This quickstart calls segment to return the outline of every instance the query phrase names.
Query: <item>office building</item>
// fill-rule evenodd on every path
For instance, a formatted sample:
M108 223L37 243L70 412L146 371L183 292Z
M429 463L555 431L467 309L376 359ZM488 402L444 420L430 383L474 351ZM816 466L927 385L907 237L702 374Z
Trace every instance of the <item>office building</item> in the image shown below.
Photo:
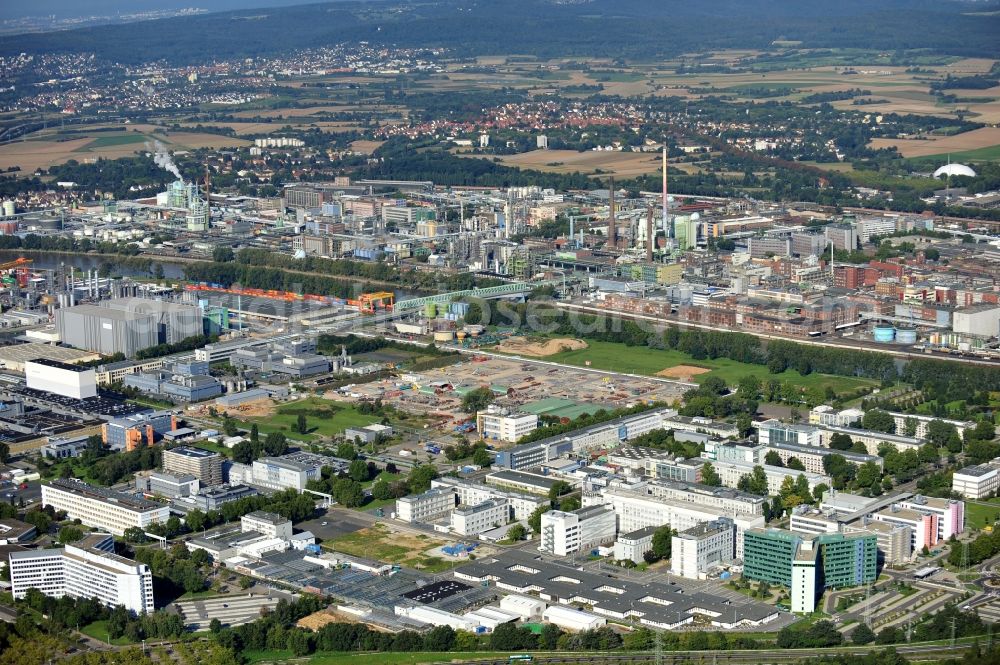
M954 472L952 490L968 499L982 499L994 496L1000 488L1000 472L994 465L974 465L966 467Z
M402 497L396 500L396 518L406 522L426 522L450 513L456 506L456 493L452 488L444 487L435 487L420 494Z
M613 542L617 533L615 512L604 506L590 506L570 512L554 510L542 514L539 550L559 556L566 556L604 544Z
M270 538L276 538L284 540L291 540L293 533L292 522L286 518L276 514L263 511L255 511L241 517L241 531L246 532L255 532Z
M734 521L725 517L714 521L695 525L672 536L671 551L671 572L676 575L690 579L704 579L705 575L713 569L728 565L734 560L736 548L736 527Z
M490 405L487 410L477 412L477 428L480 438L511 443L515 443L522 437L535 430L538 425L538 416L534 414L522 413Z
M179 474L188 474L198 479L203 486L211 486L223 484L223 456L216 452L194 447L184 446L164 450L162 461L164 471Z
M490 499L476 505L460 505L451 512L450 519L451 530L464 536L476 536L485 531L507 524L511 518L511 507L505 499Z
M177 475L158 471L152 471L147 474L137 475L135 479L136 490L144 494L169 498L176 498L187 497L198 493L200 486L199 480L195 476L188 474Z
M514 518L520 520L526 519L539 508L543 506L549 506L549 501L546 497L509 491L472 481L448 476L444 476L431 481L431 488L449 488L455 492L458 504L469 506L474 506L493 499L504 499L510 506Z
M186 514L194 509L203 512L207 512L220 509L224 504L244 498L260 494L256 489L245 485L221 485L223 486L202 487L197 494L172 500L170 506L172 511L182 514Z
M300 492L305 489L308 481L321 479L322 460L298 459L293 454L280 457L267 457L255 460L250 464L233 463L229 470L229 482L233 484L245 484L269 490L277 490L294 489Z
M782 585L790 589L793 612L812 612L815 608L816 596L819 590L830 588L842 588L872 583L877 577L877 553L876 536L865 533L844 534L838 533L804 536L780 529L769 528L748 530L744 536L744 578Z
M11 518L0 519L0 545L14 545L31 541L37 536L37 529L34 525ZM0 564L2 564L2 559L0 559Z
M97 396L96 374L94 369L41 358L24 362L26 382L28 388L75 399L85 399Z
M114 451L130 451L141 446L151 446L161 439L163 434L177 429L177 420L175 415L169 411L141 413L111 420L102 425L102 439L105 446Z
M167 505L139 498L107 489L91 486L79 480L67 479L57 479L41 486L42 505L66 512L69 519L78 520L85 526L101 529L121 537L127 529L134 527L146 530L151 524L165 522L169 516L169 509Z
M723 485L727 487L738 487L741 477L753 474L754 468L758 466L762 468L768 484L767 491L768 495L778 495L785 478L790 477L794 483L801 475L806 478L810 491L814 490L817 485L823 484L830 488L833 484L832 479L828 475L797 470L763 464L753 464L741 462L714 462L713 466Z
M736 525L736 557L743 558L743 534L746 530L765 526L763 514L735 514L716 507L700 505L694 501L665 496L659 497L648 494L646 488L641 485L633 487L612 486L602 489L600 495L584 495L583 506L607 504L613 508L618 518L619 531L626 533L650 526L657 527L667 524L680 531L724 517L730 517Z
M373 443L381 437L386 438L393 436L393 429L391 426L375 423L366 426L347 428L344 431L344 438L349 441L359 441L364 444Z
M112 540L108 551L108 539L90 536L77 543L66 545L64 549L52 549L12 552L9 557L12 592L15 599L23 599L30 588L36 588L47 596L58 597L68 596L79 599L97 598L105 607L123 606L128 610L137 614L152 613L155 609L153 593L152 573L147 566L114 554Z
M665 418L676 416L676 411L668 409L656 409L651 411L619 417L615 419L537 441L513 447L498 453L494 466L499 469L520 470L537 466L571 452L580 452L605 447L612 447L653 430L665 427Z
M904 509L911 509L923 513L934 514L937 518L937 541L946 541L963 533L965 525L965 506L963 501L951 499L928 497L918 495L905 499L901 499L897 504Z
M788 424L775 419L770 419L757 424L758 434L758 442L765 445L773 443L784 443L805 446L821 446L821 433L818 428L807 425Z
M645 554L652 550L652 541L657 527L647 527L624 534L620 534L614 544L613 553L613 559L617 561L631 561L637 564L643 563Z

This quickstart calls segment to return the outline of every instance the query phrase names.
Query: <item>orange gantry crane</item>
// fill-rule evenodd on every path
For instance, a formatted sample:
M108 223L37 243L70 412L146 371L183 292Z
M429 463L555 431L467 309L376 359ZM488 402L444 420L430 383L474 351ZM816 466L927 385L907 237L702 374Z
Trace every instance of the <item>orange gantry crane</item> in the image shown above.
M6 275L13 273L18 284L22 287L26 286L30 277L30 270L29 266L33 263L33 260L25 257L20 257L12 261L0 263L0 271Z

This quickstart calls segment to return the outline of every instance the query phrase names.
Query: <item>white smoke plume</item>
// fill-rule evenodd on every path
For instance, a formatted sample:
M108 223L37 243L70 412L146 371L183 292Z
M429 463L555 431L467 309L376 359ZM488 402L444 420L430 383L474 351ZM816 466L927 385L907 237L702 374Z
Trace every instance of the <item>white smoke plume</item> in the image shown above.
M159 141L155 141L151 147L147 142L147 148L154 153L154 163L164 169L172 173L179 180L183 180L181 173L171 157L165 146Z

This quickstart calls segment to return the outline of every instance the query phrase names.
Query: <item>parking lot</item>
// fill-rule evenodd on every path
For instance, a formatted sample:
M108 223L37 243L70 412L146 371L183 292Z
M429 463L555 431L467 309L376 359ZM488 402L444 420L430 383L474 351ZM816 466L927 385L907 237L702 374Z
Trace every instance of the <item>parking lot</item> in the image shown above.
M324 515L315 519L296 524L296 530L307 530L313 533L319 540L326 541L332 540L355 532L371 525L371 520L354 512L334 507L329 509Z
M260 617L260 613L263 608L273 609L285 595L272 592L262 592L263 587L258 587L253 591L235 595L183 601L174 604L172 608L179 613L188 629L194 631L207 630L212 619L217 618L225 626L236 626L251 622Z

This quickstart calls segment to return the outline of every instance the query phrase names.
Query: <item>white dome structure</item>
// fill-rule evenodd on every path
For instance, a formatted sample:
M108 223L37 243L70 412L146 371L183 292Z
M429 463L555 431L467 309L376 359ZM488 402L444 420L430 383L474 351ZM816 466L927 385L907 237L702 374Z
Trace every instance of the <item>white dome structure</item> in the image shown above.
M948 177L961 176L974 177L978 174L971 168L962 164L952 164L950 163L937 169L933 174L934 178L939 178L943 176L950 176Z

